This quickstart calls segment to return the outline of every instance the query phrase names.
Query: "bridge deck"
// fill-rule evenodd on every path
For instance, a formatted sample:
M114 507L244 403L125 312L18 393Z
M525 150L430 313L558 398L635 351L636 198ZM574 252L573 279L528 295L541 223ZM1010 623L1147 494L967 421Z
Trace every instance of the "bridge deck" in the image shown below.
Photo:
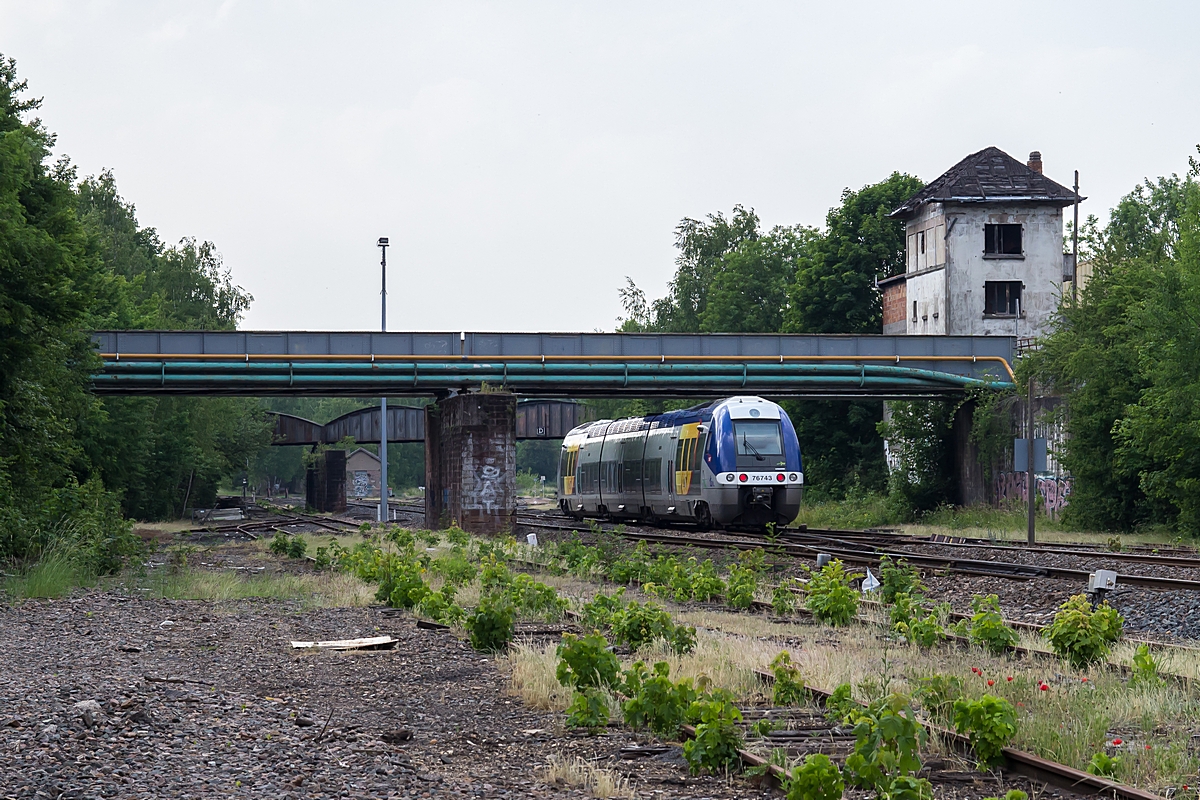
M96 391L103 394L286 395L334 396L421 395L489 386L532 396L713 396L752 392L774 396L909 397L956 393L978 383L1010 384L1014 340L1009 337L888 336L737 334L440 333L109 331L92 334L104 366L92 379Z

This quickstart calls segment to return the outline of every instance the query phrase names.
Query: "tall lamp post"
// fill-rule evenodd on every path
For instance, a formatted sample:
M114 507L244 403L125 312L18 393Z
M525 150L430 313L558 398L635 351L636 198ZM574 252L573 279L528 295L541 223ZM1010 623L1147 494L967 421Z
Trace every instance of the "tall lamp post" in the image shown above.
M387 464L387 401L385 395L381 400L380 453L381 468L379 522L387 522L389 509ZM387 328L386 313L386 252L389 241L387 237L379 237L377 244L381 250L381 266L382 278L381 301L381 332L386 332Z

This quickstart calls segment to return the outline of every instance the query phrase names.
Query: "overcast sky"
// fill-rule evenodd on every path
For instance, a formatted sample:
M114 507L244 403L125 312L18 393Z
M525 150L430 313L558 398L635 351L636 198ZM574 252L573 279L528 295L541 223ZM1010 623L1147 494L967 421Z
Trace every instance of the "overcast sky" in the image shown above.
M389 236L389 327L393 330L610 330L621 311L617 291L628 274L653 297L662 294L674 268L673 229L679 220L746 205L766 224L820 224L845 187L858 188L900 169L929 181L969 153L993 144L1024 161L1031 149L1042 151L1047 175L1067 186L1079 168L1086 212L1102 215L1143 177L1184 171L1200 137L1200 2L680 3L114 2L0 1L0 53L14 57L34 96L45 96L41 117L85 176L111 167L121 192L168 243L188 235L215 242L237 281L256 297L242 327L264 329L374 329L378 324L378 236Z

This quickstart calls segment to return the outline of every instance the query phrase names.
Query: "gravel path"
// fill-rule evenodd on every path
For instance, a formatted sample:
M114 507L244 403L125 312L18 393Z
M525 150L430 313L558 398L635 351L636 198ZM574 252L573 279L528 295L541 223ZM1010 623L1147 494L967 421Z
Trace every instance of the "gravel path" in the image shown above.
M590 739L564 733L560 714L529 710L507 692L508 679L494 658L481 656L454 635L417 629L412 619L388 617L376 609L348 608L302 610L298 605L277 601L248 601L218 606L202 602L138 600L107 594L90 594L70 600L0 607L0 761L0 797L104 798L117 797L545 797L586 796L581 790L547 785L538 778L551 754L580 755L631 776L640 797L751 797L766 793L745 781L688 777L677 750L657 759L620 762L618 751L638 738L621 730ZM292 651L288 641L357 637L384 633L400 638L397 649L370 653Z

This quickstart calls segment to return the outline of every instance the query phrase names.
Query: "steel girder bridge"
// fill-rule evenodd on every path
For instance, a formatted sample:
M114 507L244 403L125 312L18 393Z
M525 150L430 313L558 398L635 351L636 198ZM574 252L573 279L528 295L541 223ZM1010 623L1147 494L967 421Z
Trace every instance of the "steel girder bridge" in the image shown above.
M1015 339L1008 337L761 334L311 332L251 331L104 331L91 334L103 365L91 378L95 392L104 395L353 396L444 396L450 393L495 390L540 397L649 396L693 398L734 395L912 398L956 394L974 386L1011 387Z

